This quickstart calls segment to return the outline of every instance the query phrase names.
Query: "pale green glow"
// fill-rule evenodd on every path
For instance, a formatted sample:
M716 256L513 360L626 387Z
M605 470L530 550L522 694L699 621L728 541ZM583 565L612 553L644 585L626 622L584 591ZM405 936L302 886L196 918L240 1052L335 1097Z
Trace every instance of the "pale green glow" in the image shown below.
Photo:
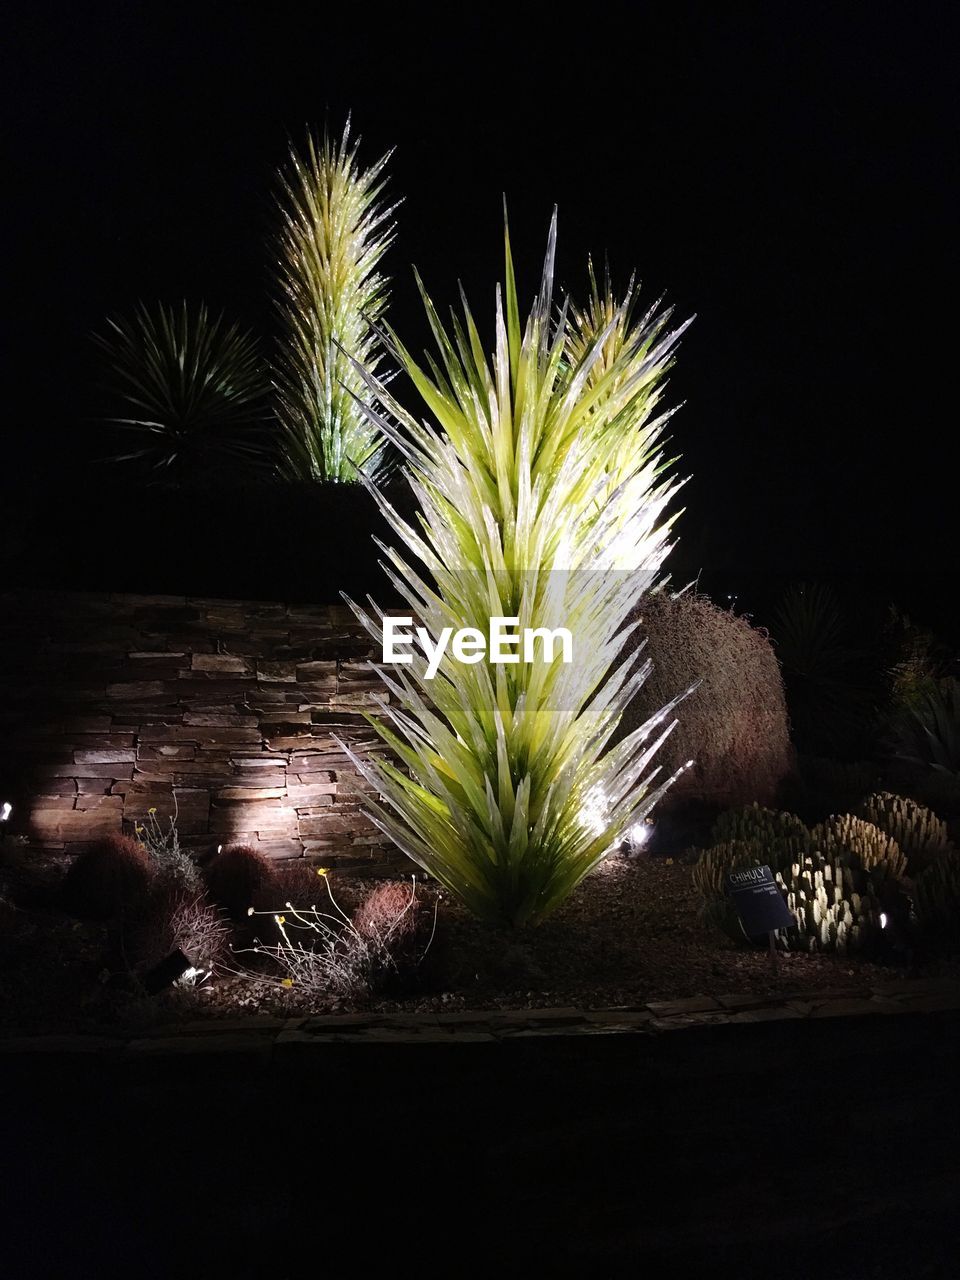
M448 336L425 292L424 300L440 357L424 371L391 332L392 353L421 395L430 419L419 422L371 375L365 381L382 408L367 415L401 450L421 512L418 528L410 527L377 495L406 552L384 547L389 575L412 615L436 637L447 627L487 630L491 616L518 617L520 628L570 628L575 661L462 665L447 653L429 682L422 654L403 667L380 668L393 700L372 723L409 770L409 777L379 757L356 761L386 799L373 805L374 820L406 853L482 916L516 925L538 920L554 908L628 830L643 819L667 785L650 766L680 697L608 752L620 715L647 673L635 655L619 663L629 616L670 550L667 505L676 491L660 449L667 414L656 415L663 375L682 329L667 331L668 314L651 312L634 322L632 286L622 304L594 287L587 310L553 309L554 219L539 296L521 328L509 242L506 247L506 288L497 294L495 352L488 360L468 306ZM356 609L380 644L381 616Z
M357 143L349 144L349 120L339 143L309 137L304 155L291 148L288 167L281 175L280 220L276 271L277 301L282 331L275 368L285 472L298 480L357 481L361 469L375 475L382 453L382 436L365 416L359 403L367 391L353 360L375 371L380 359L374 328L386 308L388 281L378 267L393 238L392 210L378 203L385 185L383 173L389 154L364 171L357 161Z

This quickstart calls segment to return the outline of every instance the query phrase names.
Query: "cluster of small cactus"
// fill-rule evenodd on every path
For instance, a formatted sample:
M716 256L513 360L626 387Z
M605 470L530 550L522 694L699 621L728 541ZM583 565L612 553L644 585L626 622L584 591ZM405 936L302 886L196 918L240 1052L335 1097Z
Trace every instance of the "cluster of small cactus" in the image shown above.
M766 858L766 846L755 841L743 840L733 840L720 842L701 852L692 872L694 885L705 898L715 895L724 896L726 889L726 877L730 871L739 867L762 865Z
M783 811L776 811L755 804L742 808L728 811L720 815L713 826L712 837L714 846L729 842L740 842L755 845L761 850L771 850L771 857L783 858L789 850L796 857L807 851L810 845L810 833L804 823L795 814Z
M787 949L843 951L865 946L881 926L882 903L890 891L898 895L907 860L893 836L864 819L851 815L834 816L810 831L795 814L751 807L721 815L713 828L714 846L702 852L693 872L693 881L702 898L701 918L740 942L744 935L735 909L726 891L729 871L739 867L769 864L796 920L796 928L779 931L778 940Z
M744 840L732 840L719 843L701 853L693 869L692 875L694 884L701 896L700 916L702 921L719 929L736 941L743 941L744 934L734 907L726 892L727 877L730 871L742 867L762 865L769 860L766 846L756 841Z
M786 894L787 906L796 919L796 935L790 930L781 931L780 940L789 949L845 951L858 948L867 943L881 926L881 903L870 873L839 851L829 855L818 851L806 855L788 869L777 873L776 881Z
M931 810L911 799L880 791L867 797L858 810L859 815L894 838L907 859L908 874L914 878L920 875L935 859L952 848L946 825Z
M871 822L850 814L832 816L813 829L812 835L814 847L828 853L838 852L852 857L867 871L881 870L897 879L902 878L906 872L907 860L894 838Z
M917 921L924 933L936 943L955 944L960 937L960 852L954 849L947 849L934 859L916 879L913 889L913 900Z

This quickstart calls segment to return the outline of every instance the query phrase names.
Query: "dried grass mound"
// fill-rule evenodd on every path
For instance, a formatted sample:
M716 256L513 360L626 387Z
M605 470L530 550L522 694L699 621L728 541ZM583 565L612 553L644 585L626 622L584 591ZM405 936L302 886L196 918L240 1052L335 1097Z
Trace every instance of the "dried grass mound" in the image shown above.
M80 853L69 868L63 883L63 902L69 912L84 917L107 920L130 915L142 909L148 898L154 881L155 870L148 853L140 843L128 837L115 835L97 841Z
M665 777L691 759L695 764L683 773L661 802L661 808L673 809L697 803L726 809L753 803L772 805L794 765L782 674L769 637L742 618L720 608L704 597L689 592L675 597L661 591L646 596L637 614L636 644L647 638L646 653L654 668L625 713L619 731L620 737L637 727L672 698L700 679L701 683L677 709L679 723L656 756Z
M205 869L205 877L209 894L213 901L225 909L233 920L245 920L250 908L270 898L276 887L276 875L268 859L249 846L237 845L222 850Z

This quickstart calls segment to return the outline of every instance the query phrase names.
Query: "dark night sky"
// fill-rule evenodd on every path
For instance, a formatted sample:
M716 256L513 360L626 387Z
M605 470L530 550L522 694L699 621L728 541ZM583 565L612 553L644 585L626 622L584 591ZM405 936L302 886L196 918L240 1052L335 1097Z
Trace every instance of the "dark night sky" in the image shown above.
M451 299L459 275L481 317L488 318L500 259L500 197L506 191L523 284L532 292L551 206L560 205L560 278L578 289L586 252L608 253L621 280L636 265L651 298L665 289L681 314L698 313L671 384L686 405L675 421L675 440L694 479L686 492L685 565L801 574L869 570L901 575L944 569L939 588L952 593L956 474L945 458L955 429L952 303L956 290L956 29L947 6L740 5L729 15L716 6L602 6L536 27L517 20L519 5L466 21L408 4L382 26L368 7L270 3L19 4L7 18L3 75L7 238L7 469L24 483L69 469L83 483L97 483L96 429L88 424L95 367L85 335L108 312L143 298L204 297L265 329L265 250L271 174L289 135L352 110L369 158L396 144L392 186L405 197L391 268L396 278L393 321L418 348L426 340L408 265L416 262L437 299Z

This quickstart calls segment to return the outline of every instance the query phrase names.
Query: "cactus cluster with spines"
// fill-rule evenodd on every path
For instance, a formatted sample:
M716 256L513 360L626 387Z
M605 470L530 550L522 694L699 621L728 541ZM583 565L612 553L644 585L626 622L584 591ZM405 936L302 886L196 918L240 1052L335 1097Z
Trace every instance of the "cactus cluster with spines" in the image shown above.
M776 856L783 856L789 850L798 855L806 851L810 844L810 832L800 818L792 813L768 809L756 804L737 809L729 810L718 817L711 832L714 847L727 842L749 843L762 849L769 847Z
M854 815L834 816L810 831L795 814L768 810L755 805L721 815L713 828L714 846L702 852L693 872L694 883L701 895L700 917L738 941L744 937L736 911L726 892L728 873L736 867L770 865L796 921L796 927L779 931L777 940L784 949L845 951L866 946L881 928L881 896L890 883L898 890L906 869L906 858L891 834Z
M764 844L750 840L732 840L722 842L702 851L692 873L695 886L704 897L724 894L727 874L736 868L760 865L765 861L766 849Z
M829 854L835 851L855 857L863 869L871 871L881 868L896 879L902 878L906 872L907 860L895 839L869 821L850 814L832 816L816 826L812 832L813 845Z
M878 792L867 797L858 809L859 815L895 839L906 858L908 874L915 879L938 857L952 849L945 823L930 810L912 799L887 792Z
M838 851L828 854L816 851L806 855L787 870L776 873L776 881L785 893L788 908L796 919L796 938L791 938L792 930L781 931L780 940L787 948L814 951L845 951L859 948L871 940L882 926L880 901L873 878L869 872Z
M917 878L913 887L913 900L917 921L925 935L936 945L955 945L960 938L960 852L950 847L932 860Z

